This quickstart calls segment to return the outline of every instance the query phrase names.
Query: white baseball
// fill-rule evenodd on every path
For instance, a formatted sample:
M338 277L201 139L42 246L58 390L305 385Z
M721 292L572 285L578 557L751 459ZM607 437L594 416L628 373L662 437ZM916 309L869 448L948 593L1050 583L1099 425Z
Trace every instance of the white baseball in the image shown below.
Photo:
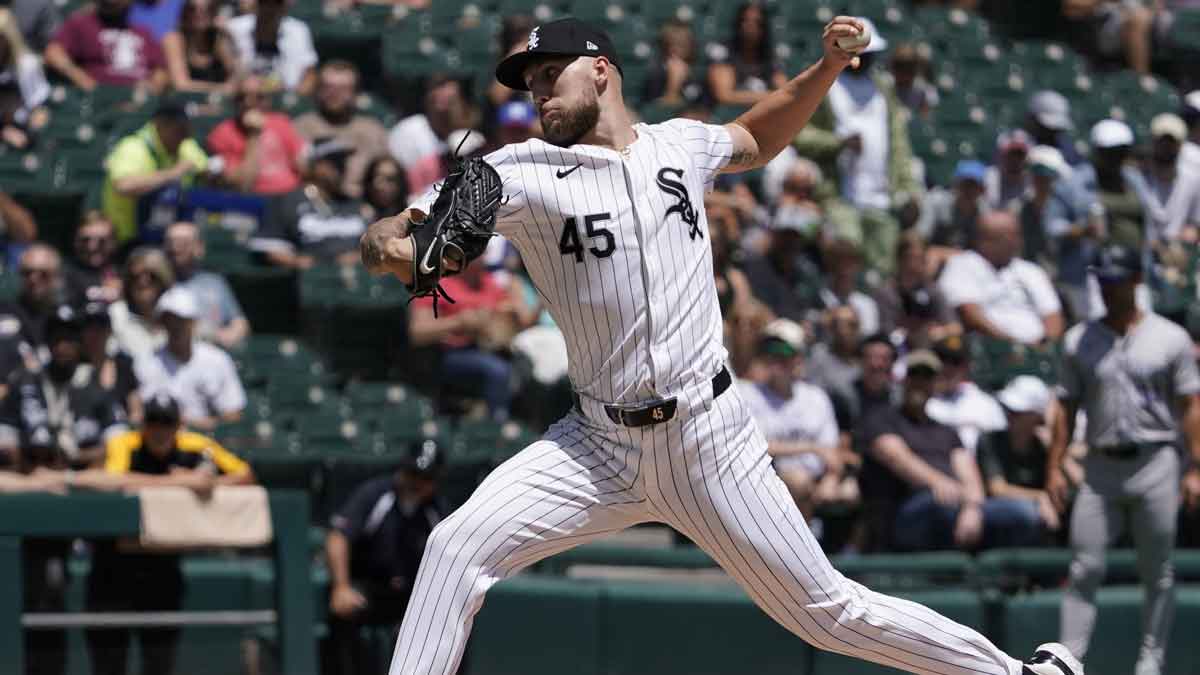
M837 38L836 43L839 48L851 53L859 53L869 45L872 36L868 28L865 25L858 35L849 37L841 37Z

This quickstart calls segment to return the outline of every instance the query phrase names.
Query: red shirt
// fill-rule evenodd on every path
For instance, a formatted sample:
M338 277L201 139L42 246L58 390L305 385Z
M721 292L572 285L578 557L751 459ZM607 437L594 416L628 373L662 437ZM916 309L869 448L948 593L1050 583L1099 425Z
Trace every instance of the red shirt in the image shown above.
M82 9L73 13L67 18L51 40L61 46L75 63L99 83L115 85L133 85L148 79L155 70L164 68L164 58L160 48L150 32L141 26L110 27L104 25L93 9Z
M470 310L489 309L498 307L509 298L509 290L500 284L495 273L484 271L479 289L466 284L461 275L443 278L441 283L444 290L455 300L454 305L441 299L438 304L438 320L442 320ZM471 346L474 342L473 338L465 334L456 332L445 336L441 343L444 348L459 348ZM433 306L431 298L420 298L413 302L431 310Z
M258 155L259 171L252 188L253 192L260 194L282 194L296 189L301 185L300 159L306 143L295 130L287 116L279 113L267 113L260 134ZM224 159L227 176L241 165L246 152L247 136L232 117L220 123L210 134L207 140L210 150Z

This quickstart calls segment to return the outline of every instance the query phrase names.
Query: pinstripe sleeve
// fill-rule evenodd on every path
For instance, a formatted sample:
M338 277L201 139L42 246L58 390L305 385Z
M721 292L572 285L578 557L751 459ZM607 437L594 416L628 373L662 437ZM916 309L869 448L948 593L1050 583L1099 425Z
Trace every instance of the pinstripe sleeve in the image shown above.
M707 124L693 120L675 119L664 123L666 127L677 133L691 154L695 168L699 171L704 183L709 184L713 181L717 173L729 164L732 155L733 143L730 133L723 125Z
M496 231L502 235L507 235L511 230L525 221L527 211L524 191L520 178L519 166L512 145L501 148L485 156L485 161L495 168L501 179L503 188L503 201L496 215ZM427 215L437 198L441 185L440 181L429 188L418 198L409 205L409 209L417 209Z

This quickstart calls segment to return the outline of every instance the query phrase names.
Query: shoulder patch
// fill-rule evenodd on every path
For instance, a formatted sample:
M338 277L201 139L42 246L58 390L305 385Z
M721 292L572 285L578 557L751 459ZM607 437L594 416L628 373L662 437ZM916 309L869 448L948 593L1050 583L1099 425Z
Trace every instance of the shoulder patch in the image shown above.
M21 327L21 322L17 317L10 315L0 316L0 337L9 337L19 334Z

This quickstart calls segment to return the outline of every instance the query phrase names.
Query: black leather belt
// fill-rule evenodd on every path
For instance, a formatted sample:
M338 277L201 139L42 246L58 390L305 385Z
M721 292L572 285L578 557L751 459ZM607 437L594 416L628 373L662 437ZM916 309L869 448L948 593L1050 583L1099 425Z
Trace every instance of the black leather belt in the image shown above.
M629 427L640 427L658 424L670 420L675 416L677 408L677 399L673 397L650 402L634 407L611 405L604 405L605 413L614 423ZM713 396L714 400L727 390L732 383L732 378L727 368L722 367L721 371L712 379ZM578 396L573 392L572 397L576 407L582 410Z
M1142 451L1151 447L1158 447L1157 445L1140 443L1125 443L1111 446L1102 446L1097 449L1099 453L1107 457L1115 459L1131 459L1140 455Z

